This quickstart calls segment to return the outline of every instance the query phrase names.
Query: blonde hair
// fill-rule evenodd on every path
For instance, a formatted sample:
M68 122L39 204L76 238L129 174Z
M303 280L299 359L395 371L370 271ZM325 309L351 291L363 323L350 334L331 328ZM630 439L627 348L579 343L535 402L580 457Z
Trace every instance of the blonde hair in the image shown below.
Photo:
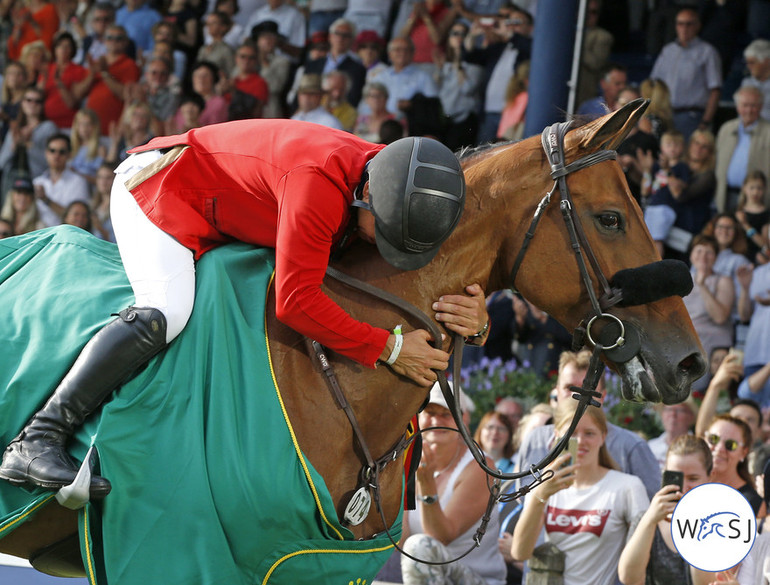
M597 407L589 406L583 415L591 418L604 436L604 440L599 451L599 465L609 469L620 470L619 466L610 455L606 445L606 438L608 431L606 416L601 408ZM554 418L554 424L557 434L563 434L568 428L573 418L578 406L578 401L574 400L563 400L558 404Z
M708 170L713 170L716 166L716 140L714 135L711 131L703 129L696 129L691 135L688 144L688 149L687 156L689 159L689 147L696 138L700 138L706 142L708 142L710 146L710 154L708 159L703 164L703 169Z
M672 108L669 88L663 80L649 78L642 81L639 88L641 97L651 100L645 115L656 117L662 121L666 128L673 128L673 108Z
M8 81L7 72L9 68L16 67L20 69L26 81L27 71L23 64L17 61L8 61L5 66L2 86L0 90L0 101L4 104L8 104L13 102L13 95L11 94L11 90L8 86Z
M98 115L92 110L88 108L83 108L77 111L73 119L71 135L71 157L75 156L84 144L87 148L88 159L94 159L98 156L100 143L100 121ZM84 118L90 120L92 124L92 130L90 136L83 138L82 139L77 129L78 122Z
M20 235L28 233L41 227L39 212L35 201L35 197L34 193L26 193L32 200L31 204L27 210L17 221L16 211L13 206L13 197L11 193L15 189L11 188L7 192L4 204L0 213L0 218L11 223L13 227L15 235Z
M505 99L506 103L510 103L520 94L527 91L527 80L529 79L530 67L530 61L526 60L516 66L514 74L509 81L506 88Z

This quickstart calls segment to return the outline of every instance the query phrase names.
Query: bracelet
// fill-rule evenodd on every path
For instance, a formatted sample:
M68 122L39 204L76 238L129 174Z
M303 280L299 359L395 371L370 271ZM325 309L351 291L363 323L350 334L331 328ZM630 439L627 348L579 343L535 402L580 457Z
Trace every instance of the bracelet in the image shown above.
M547 505L547 500L545 500L540 497L536 494L535 493L531 493L532 496L543 505Z
M487 333L490 326L490 322L488 318L485 324L476 334L466 337L464 341L467 344L471 344L475 341L484 337Z
M753 227L752 227L747 230L746 231L746 236L750 238L757 234L757 230Z
M394 346L389 357L386 361L386 365L393 365L399 357L400 353L403 343L403 336L401 330L402 325L400 324L393 329L393 331L395 338Z

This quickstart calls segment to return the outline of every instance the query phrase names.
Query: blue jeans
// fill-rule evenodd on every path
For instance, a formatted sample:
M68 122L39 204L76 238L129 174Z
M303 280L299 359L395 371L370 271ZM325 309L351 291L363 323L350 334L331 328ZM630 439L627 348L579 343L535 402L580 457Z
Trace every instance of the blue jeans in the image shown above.
M308 24L308 36L310 36L316 32L328 32L331 25L336 19L341 18L344 14L345 10L339 10L337 11L317 11L309 13Z

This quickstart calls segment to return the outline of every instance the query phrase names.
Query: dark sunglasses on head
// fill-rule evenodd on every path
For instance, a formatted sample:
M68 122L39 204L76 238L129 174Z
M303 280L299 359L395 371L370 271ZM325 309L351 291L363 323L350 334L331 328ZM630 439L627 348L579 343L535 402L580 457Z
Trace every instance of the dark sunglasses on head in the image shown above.
M734 452L739 446L743 446L743 444L733 439L726 439L723 441L725 447L728 452ZM707 441L712 447L716 447L720 443L721 439L720 435L713 433L708 433L705 437Z

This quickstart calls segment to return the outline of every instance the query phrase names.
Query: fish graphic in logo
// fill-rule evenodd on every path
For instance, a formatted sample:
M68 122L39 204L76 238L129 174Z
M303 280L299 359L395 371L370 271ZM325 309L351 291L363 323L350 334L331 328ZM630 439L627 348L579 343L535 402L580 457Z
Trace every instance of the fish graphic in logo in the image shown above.
M723 512L718 512L701 519L697 537L696 537L698 541L702 541L707 537L713 533L715 533L722 538L726 538L726 535L722 531L726 523L733 518L740 518L739 515L733 512L725 511ZM725 516L734 517L732 518L726 518Z

